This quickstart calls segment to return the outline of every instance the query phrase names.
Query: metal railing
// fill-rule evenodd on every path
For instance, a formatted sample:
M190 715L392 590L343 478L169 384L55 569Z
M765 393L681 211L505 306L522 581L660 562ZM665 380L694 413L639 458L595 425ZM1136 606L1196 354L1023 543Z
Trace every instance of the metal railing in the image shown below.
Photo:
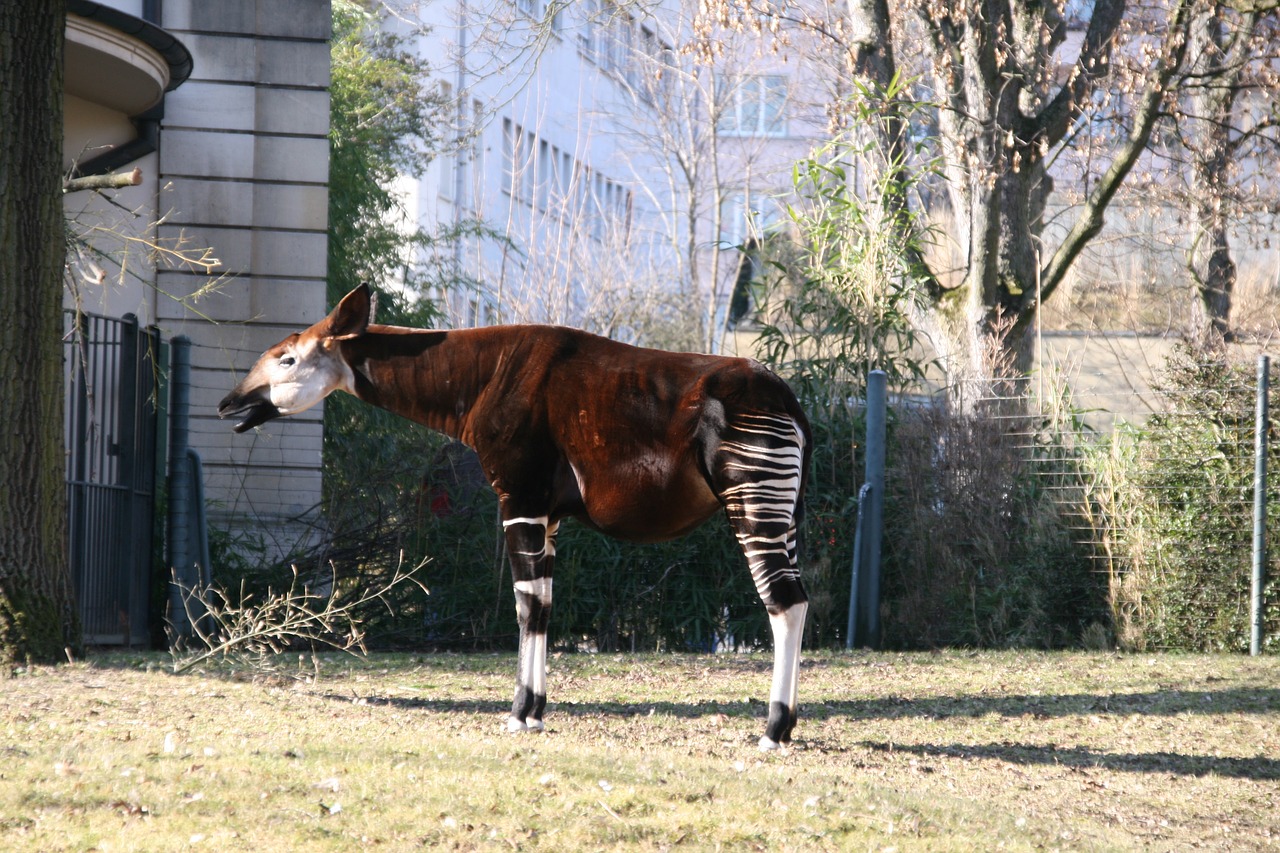
M67 482L69 522L69 557L79 600L80 617L85 641L92 644L147 644L150 632L148 607L153 556L159 413L164 356L162 338L154 327L141 327L133 314L120 319L68 311L65 334Z

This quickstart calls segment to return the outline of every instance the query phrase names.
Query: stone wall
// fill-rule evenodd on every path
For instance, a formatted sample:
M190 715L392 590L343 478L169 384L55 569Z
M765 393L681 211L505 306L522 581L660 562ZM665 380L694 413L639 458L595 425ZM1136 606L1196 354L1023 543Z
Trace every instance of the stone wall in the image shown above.
M163 294L188 299L209 281L203 271L160 267L157 318L167 335L185 334L193 340L192 444L204 458L208 502L212 523L267 537L271 551L288 551L303 528L292 521L314 521L320 496L322 424L320 408L237 436L215 413L217 403L263 350L289 333L317 321L325 312L328 149L330 0L164 0L162 24L192 51L195 69L185 84L167 96L160 140L160 211L167 214L158 236L211 247L225 277L213 294L182 303Z

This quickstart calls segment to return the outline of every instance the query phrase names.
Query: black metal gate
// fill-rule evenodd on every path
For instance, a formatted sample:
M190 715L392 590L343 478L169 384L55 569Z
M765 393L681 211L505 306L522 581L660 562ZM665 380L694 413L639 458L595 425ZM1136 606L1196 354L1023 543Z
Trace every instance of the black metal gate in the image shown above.
M141 328L133 314L117 319L82 313L67 313L65 361L67 380L66 431L70 561L78 596L84 641L91 644L146 645L149 641L148 607L152 574L159 410L163 358L161 336L155 327Z

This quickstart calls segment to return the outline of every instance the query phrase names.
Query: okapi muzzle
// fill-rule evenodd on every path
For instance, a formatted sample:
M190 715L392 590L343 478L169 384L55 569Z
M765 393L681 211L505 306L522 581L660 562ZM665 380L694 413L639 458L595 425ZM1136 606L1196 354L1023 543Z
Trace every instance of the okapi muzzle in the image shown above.
M372 291L363 285L345 296L326 319L268 349L218 407L220 416L238 418L233 428L240 433L279 417L302 412L336 389L457 439L474 449L500 501L520 631L515 696L507 723L509 731L542 731L546 700L546 662L558 528L569 517L619 539L652 543L684 535L721 512L734 532L770 621L774 648L773 676L761 749L775 749L789 741L797 718L799 658L808 604L798 565L798 536L811 444L808 422L793 393L782 380L754 360L634 347L571 328L525 325L442 331L372 324Z
M241 433L274 419L282 416L282 412L270 401L268 388L259 387L248 391L242 391L238 388L227 395L218 405L218 413L221 418L235 417L239 418L232 427L235 433Z

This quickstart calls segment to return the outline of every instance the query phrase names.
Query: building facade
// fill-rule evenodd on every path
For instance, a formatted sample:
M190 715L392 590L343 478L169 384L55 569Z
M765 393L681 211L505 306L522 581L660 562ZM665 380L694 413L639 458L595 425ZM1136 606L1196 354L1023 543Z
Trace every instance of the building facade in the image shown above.
M388 15L385 22L434 65L441 89L455 103L452 149L403 186L407 218L433 235L464 229L471 236L449 243L447 254L423 254L413 260L452 282L437 294L452 323L561 322L624 339L681 349L718 349L738 259L737 246L779 218L790 186L791 166L827 135L826 109L832 88L823 82L818 47L798 36L781 50L766 37L725 33L720 56L708 62L690 52L695 6L676 0L645 8L596 0L564 6L534 0L434 0Z
M69 0L65 164L102 171L141 169L142 185L113 191L110 198L83 193L67 196L68 220L84 240L72 256L68 306L115 318L130 312L168 338L190 338L192 371L190 442L203 458L208 509L215 525L248 528L274 551L288 552L318 513L321 476L321 415L319 410L240 437L216 417L216 404L267 345L323 316L325 308L328 155L330 6L328 0L110 0L102 3Z

